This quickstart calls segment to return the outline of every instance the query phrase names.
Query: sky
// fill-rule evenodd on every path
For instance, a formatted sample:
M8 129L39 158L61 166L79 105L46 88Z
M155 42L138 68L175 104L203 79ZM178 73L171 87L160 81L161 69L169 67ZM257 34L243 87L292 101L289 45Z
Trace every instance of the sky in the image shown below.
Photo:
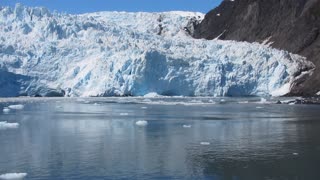
M64 12L72 14L76 14L92 12L103 11L124 11L135 12L139 11L148 12L157 12L178 10L181 11L194 11L206 13L221 3L222 0L0 0L0 6L9 6L13 7L16 3L20 3L26 6L40 6L45 7L51 10L51 11L56 10L59 12Z

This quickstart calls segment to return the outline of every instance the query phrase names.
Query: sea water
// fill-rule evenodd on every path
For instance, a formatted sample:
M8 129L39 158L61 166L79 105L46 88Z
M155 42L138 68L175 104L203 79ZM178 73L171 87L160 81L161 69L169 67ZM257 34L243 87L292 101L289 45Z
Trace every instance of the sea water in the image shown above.
M25 179L84 179L198 179L242 179L246 180L269 179L320 179L319 167L320 159L320 106L312 105L297 105L275 104L276 100L268 100L263 102L258 98L190 98L177 97L173 98L142 98L26 98L0 99L0 122L20 124L16 128L0 129L0 174L15 173L25 173ZM23 105L24 109L12 109L6 113L1 110L11 105Z

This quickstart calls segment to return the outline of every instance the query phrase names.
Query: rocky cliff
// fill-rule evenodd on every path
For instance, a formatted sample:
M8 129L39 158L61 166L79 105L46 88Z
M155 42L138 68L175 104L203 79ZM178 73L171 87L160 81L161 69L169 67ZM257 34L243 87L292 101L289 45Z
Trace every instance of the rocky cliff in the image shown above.
M296 82L291 90L290 95L313 95L320 90L320 39L319 35L320 29L320 0L224 0L221 5L206 14L205 19L196 27L193 35L195 38L216 39L232 40L254 42L258 42L268 44L275 48L286 50L306 57L317 66L312 76L303 78Z

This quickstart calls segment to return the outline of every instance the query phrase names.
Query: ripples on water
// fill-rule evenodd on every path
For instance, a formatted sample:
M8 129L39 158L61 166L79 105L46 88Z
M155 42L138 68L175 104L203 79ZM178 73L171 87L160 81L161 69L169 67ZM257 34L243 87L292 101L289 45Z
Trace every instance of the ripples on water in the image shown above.
M254 98L186 98L178 97L176 98L96 98L74 99L38 99L30 98L8 99L0 99L0 122L19 123L19 128L0 130L0 174L11 173L28 173L25 179L219 179L319 179L320 145L320 106L308 105L283 105L269 104L277 100L269 100L265 103L260 103L260 99ZM3 113L1 109L15 104L21 104L25 105L23 110L12 110L8 113ZM147 121L147 126L136 126L137 121Z

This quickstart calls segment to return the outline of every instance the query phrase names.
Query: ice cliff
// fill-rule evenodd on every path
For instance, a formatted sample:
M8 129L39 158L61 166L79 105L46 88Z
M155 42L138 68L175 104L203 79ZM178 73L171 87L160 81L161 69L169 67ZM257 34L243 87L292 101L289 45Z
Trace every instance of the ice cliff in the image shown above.
M60 96L124 96L128 95L137 96L143 95L153 92L164 95L203 96L236 96L259 95L264 96L271 95L276 96L288 93L292 85L302 77L311 73L314 66L303 57L256 43L250 43L230 41L194 39L188 35L190 21L201 20L204 15L200 13L186 12L141 13L115 12L104 12L76 15L53 13L44 8L30 8L17 4L15 8L4 7L0 8L0 96L4 97L21 95Z

